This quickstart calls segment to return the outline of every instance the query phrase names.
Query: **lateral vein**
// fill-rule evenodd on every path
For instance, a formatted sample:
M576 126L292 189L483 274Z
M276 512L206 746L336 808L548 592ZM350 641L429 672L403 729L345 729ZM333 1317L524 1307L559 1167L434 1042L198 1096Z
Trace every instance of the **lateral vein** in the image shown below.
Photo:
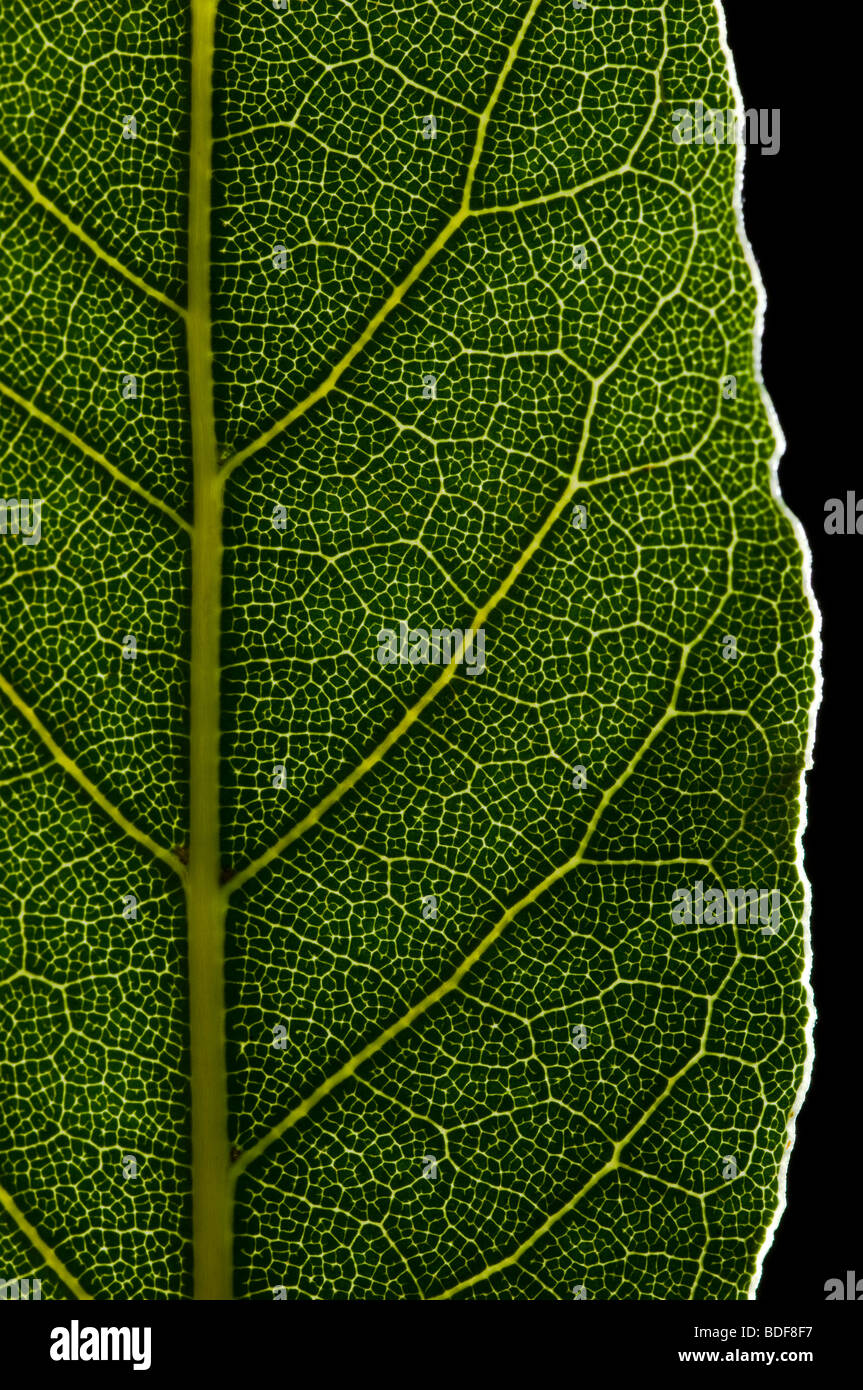
M527 1252L564 1217L574 1210L583 1197L608 1175L622 1167L621 1156L626 1148L679 1083L706 1054L706 1040L710 1029L715 1001L724 989L737 961L736 959L714 995L708 998L706 1016L699 1048L667 1081L662 1091L644 1111L626 1134L615 1143L612 1155L606 1163L591 1176L573 1196L542 1223L508 1255L486 1265L484 1269L433 1297L430 1301L446 1301L463 1291L518 1263Z
M186 312L181 305L148 283L107 251L79 225L64 213L39 189L38 185L27 177L4 152L0 151L0 164L30 196L34 202L59 222L98 258L146 295L169 308L182 317Z
M127 835L148 849L155 856L171 867L181 878L185 877L185 868L172 853L159 844L127 818L121 810L113 805L104 794L61 748L30 705L21 697L5 677L0 672L0 688L14 708L22 715L49 751L56 762Z
M577 488L579 470L586 446L599 388L594 384L585 420L577 459L567 486L497 589L476 613L467 629L463 630L449 664L405 713L388 735L340 782L312 808L308 814L268 848L237 873L224 887L227 898L316 824L324 814L384 758L387 753L417 721L425 710L454 677L462 660L468 632L481 628L492 611L501 603L559 518Z
M53 1249L46 1243L37 1230L26 1218L9 1192L0 1184L0 1202L22 1232L39 1252L46 1263L80 1301L92 1301L92 1296L86 1291L78 1280L69 1270Z
M464 222L472 215L470 201L477 170L483 151L489 120L541 0L532 0L499 74L489 100L479 118L477 135L467 172L460 206L365 327L363 331L334 367L324 381L288 412L249 444L235 453L222 467L221 476L223 485L235 468L267 445L331 391L351 364L373 338L378 328L401 302L428 265Z
M534 535L498 588L474 616L467 631L482 627L490 613L500 604L581 486L580 475L600 389L663 307L676 296L688 273L695 246L694 238L677 285L661 297L600 376L593 379L577 454L567 485L540 528ZM466 635L463 631L450 663L378 746L297 823L271 846L237 873L224 888L226 898L274 859L286 848L320 820L323 814L370 771L413 724L453 677L463 657Z
M582 863L589 844L608 806L622 786L626 783L668 723L676 716L676 708L689 655L716 617L714 613L703 628L683 650L670 696L665 710L617 778L603 793L573 855L546 875L543 879L507 909L470 954L464 958L450 976L344 1064L238 1159L232 1171L235 1181L248 1165L261 1155L280 1137L306 1115L323 1099L387 1044L407 1029L433 1005L452 993L515 918Z
M109 473L111 477L153 507L164 513L178 527L191 534L192 527L176 510L122 471L105 456L68 428L53 418L11 387L0 380L0 393L28 412L31 416L52 429L75 446Z

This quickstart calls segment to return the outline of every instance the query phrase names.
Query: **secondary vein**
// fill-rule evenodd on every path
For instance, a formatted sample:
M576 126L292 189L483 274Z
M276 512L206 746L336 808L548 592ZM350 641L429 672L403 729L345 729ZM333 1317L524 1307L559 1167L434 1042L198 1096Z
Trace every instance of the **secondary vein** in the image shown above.
M53 1249L43 1239L36 1228L26 1218L11 1195L4 1187L0 1186L0 1203L11 1217L22 1232L39 1252L47 1264L67 1286L77 1299L92 1301L92 1296L86 1291L78 1280L69 1270Z
M608 806L632 775L670 721L675 717L689 656L718 617L728 597L727 591L701 630L683 649L666 708L617 778L603 793L575 851L568 860L554 869L504 912L475 948L459 965L450 976L352 1057L242 1155L234 1166L233 1177L235 1182L244 1170L321 1101L383 1047L407 1029L433 1005L452 993L515 918L582 863L589 845Z
M0 673L0 689L14 707L25 719L41 740L56 762L127 835L145 847L156 857L173 869L182 879L185 875L185 869L176 856L133 823L124 813L109 800L101 790L78 766L59 745L33 709L4 676Z
M109 473L111 477L153 507L164 513L178 527L190 534L191 528L188 522L172 507L117 467L105 456L72 431L49 415L13 388L0 381L0 393L28 412L31 416L52 429L75 446Z
M429 264L471 214L471 197L478 167L483 151L490 118L541 0L532 0L499 74L492 93L479 119L477 136L466 175L461 204L457 210L366 325L362 332L320 385L248 445L237 452L222 466L221 475L223 485L237 467L268 444L330 392L353 361L371 340L379 327L398 305Z
M182 316L186 313L181 305L147 282L106 250L78 224L62 211L41 191L36 183L29 179L5 153L0 150L0 164L19 184L39 207L46 211L59 222L100 260L122 276L146 295Z

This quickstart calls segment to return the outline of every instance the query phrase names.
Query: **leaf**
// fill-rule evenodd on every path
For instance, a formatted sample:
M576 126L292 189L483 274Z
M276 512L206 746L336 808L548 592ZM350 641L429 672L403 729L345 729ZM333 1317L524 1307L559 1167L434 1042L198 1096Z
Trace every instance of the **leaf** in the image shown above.
M745 1299L783 1201L784 1161L808 1068L806 896L797 841L813 692L813 628L803 547L771 481L777 447L757 365L760 295L739 225L739 155L733 144L674 143L671 113L696 101L725 112L737 104L718 9L705 0L623 6L535 0L492 5L240 0L67 5L4 0L0 130L6 332L2 343L3 583L2 1193L0 1275L42 1278L46 1298ZM742 922L723 894L762 895Z

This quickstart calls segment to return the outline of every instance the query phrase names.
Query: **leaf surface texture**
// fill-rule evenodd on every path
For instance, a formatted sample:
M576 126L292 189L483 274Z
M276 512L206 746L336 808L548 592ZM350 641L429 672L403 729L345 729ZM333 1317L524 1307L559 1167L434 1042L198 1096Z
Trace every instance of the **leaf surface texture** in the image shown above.
M759 296L737 225L735 147L673 142L673 108L735 106L717 7L705 0L645 4L332 0L110 3L0 2L0 189L5 326L0 345L2 496L44 499L42 540L0 536L2 761L0 1274L42 1277L45 1297L189 1298L222 1228L231 1230L230 1264L200 1296L318 1299L562 1299L745 1299L780 1198L780 1169L806 1064L805 905L796 845L812 686L812 624L800 545L770 486L775 442L755 360ZM695 885L780 891L781 925L672 923L672 894ZM378 631L483 628L486 668L379 663ZM220 1028L204 978L225 982L224 1065L195 1040ZM201 1153L218 1153L214 1198L202 1180Z

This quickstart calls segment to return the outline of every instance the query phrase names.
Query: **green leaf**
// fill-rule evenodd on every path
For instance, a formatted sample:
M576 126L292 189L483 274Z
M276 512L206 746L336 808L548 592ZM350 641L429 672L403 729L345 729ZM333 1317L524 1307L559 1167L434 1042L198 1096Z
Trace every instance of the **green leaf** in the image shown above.
M2 761L0 1278L41 1277L46 1298L742 1299L752 1289L783 1198L785 1160L808 1069L807 903L797 837L816 675L805 547L773 485L777 442L759 377L760 289L740 227L740 156L733 144L675 143L671 112L698 102L726 112L738 103L717 6L707 0L631 3L286 0L98 3L5 0L0 38L0 181L5 330L2 341ZM765 915L737 921L724 894L751 889Z

